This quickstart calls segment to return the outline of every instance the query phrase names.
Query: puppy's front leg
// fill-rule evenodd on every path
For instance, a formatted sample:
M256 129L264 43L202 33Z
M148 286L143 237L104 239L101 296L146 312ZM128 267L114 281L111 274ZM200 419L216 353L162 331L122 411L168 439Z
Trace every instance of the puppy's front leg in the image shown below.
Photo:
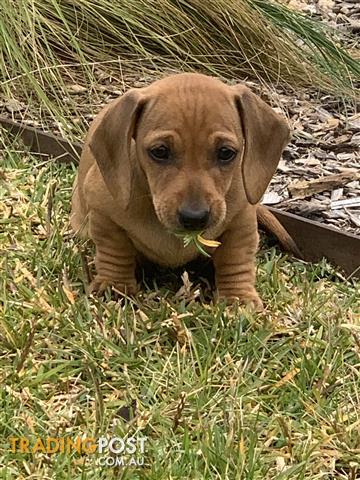
M102 215L94 211L90 211L89 227L90 237L94 241L96 248L95 263L97 274L90 286L90 292L102 293L108 286L113 286L122 293L127 294L135 294L137 290L137 286L135 276L135 259L136 251L126 232L117 225L109 218Z
M223 235L221 239L221 245L216 250L213 256L215 269L215 275L218 293L219 298L223 298L230 301L238 300L242 303L247 304L253 304L256 309L262 309L262 303L255 289L255 256L258 245L258 236L256 216L252 215L246 218L240 216L234 220L229 228Z

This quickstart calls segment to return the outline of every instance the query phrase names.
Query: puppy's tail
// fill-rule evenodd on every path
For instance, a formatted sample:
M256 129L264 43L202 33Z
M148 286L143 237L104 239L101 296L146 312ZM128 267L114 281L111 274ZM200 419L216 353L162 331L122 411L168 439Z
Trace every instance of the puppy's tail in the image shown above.
M286 230L273 214L263 205L259 205L257 208L257 219L259 224L268 232L274 235L278 240L284 250L291 253L301 260L302 256L295 242Z

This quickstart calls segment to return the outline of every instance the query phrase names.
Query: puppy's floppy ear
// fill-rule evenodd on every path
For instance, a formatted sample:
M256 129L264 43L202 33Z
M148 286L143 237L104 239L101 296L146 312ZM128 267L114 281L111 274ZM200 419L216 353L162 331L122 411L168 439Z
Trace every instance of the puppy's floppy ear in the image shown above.
M245 143L242 164L242 173L245 190L248 201L252 204L258 203L263 195L277 167L283 150L289 139L290 131L285 119L273 111L271 107L269 106L256 95L243 85L237 85L231 88L235 89L236 102L240 117Z
M130 155L131 143L140 114L145 102L145 96L140 90L131 90L118 99L114 101L107 107L105 112L96 125L89 139L89 147L99 167L100 171L111 194L115 200L119 200L126 209L130 201L132 174L133 170Z

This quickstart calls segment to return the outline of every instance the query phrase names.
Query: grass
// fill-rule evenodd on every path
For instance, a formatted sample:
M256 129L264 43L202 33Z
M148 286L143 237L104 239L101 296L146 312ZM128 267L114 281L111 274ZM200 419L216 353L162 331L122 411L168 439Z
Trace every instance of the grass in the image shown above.
M68 221L69 205L75 170L31 154L3 135L0 139L0 443L0 479L183 479L301 480L306 479L355 480L360 474L359 455L360 393L359 282L347 279L325 262L313 266L289 259L274 249L262 249L258 256L258 289L267 307L263 315L200 301L210 292L205 281L164 272L144 282L142 295L117 302L86 296L87 275L86 260L92 260L92 246L73 237ZM2 0L0 20L0 87L3 102L12 97L24 103L24 117L37 119L43 128L57 128L68 138L81 140L87 123L80 100L68 90L71 85L86 87L86 112L96 104L99 79L126 89L129 75L163 74L171 70L199 70L231 80L248 77L285 84L292 88L314 86L340 95L355 96L352 85L359 78L359 64L335 42L321 25L281 6L260 0L212 0L208 2L164 0L156 3L140 0L108 1ZM86 437L146 436L145 468L99 467L97 455L29 453L11 452L9 438Z
M48 159L31 156L10 140L3 138L0 186L0 250L0 435L2 446L0 453L0 478L5 479L175 479L241 479L245 480L356 479L360 473L359 453L360 391L359 283L344 278L325 262L313 266L290 260L273 249L263 249L258 256L258 288L267 306L265 313L256 315L248 311L199 302L197 278L186 278L178 294L179 280L166 283L161 287L149 283L137 298L115 302L110 299L88 298L83 291L86 279L81 252L91 247L74 238L69 228L68 215L74 168L59 165ZM82 435L89 437L139 435L147 437L144 468L98 467L96 455L24 453L10 451L9 437L76 437Z
M117 84L122 85L126 76L137 74L163 74L170 71L195 70L230 80L252 78L272 84L283 83L294 91L301 87L315 86L329 92L354 98L357 94L356 85L360 77L359 61L341 47L336 32L313 20L278 3L261 0L210 0L206 2L174 0L162 0L156 5L148 0L124 0L120 2L84 0L80 1L40 0L2 0L0 22L0 83L4 97L22 100L28 109L35 109L35 116L47 127L44 112L68 139L81 139L86 126L75 97L69 94L69 85L78 84L87 89L89 105L93 104L95 85L101 77L115 78Z

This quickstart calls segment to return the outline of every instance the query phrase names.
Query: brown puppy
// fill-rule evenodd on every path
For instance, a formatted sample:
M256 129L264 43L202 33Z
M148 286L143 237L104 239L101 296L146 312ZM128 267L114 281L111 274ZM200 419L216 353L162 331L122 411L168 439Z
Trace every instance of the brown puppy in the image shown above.
M257 219L258 204L275 171L283 149L289 138L289 129L285 120L243 85L229 86L212 77L190 73L171 76L156 82L145 88L131 90L104 108L95 119L86 138L72 200L71 224L75 231L84 231L95 242L97 275L91 290L101 290L109 284L128 294L136 293L135 262L143 256L161 265L173 267L184 264L198 256L198 250L192 245L184 248L182 239L173 234L180 231L204 231L204 238L220 240L222 246L209 250L213 258L219 297L262 306L255 288L255 272L254 259L258 244Z

